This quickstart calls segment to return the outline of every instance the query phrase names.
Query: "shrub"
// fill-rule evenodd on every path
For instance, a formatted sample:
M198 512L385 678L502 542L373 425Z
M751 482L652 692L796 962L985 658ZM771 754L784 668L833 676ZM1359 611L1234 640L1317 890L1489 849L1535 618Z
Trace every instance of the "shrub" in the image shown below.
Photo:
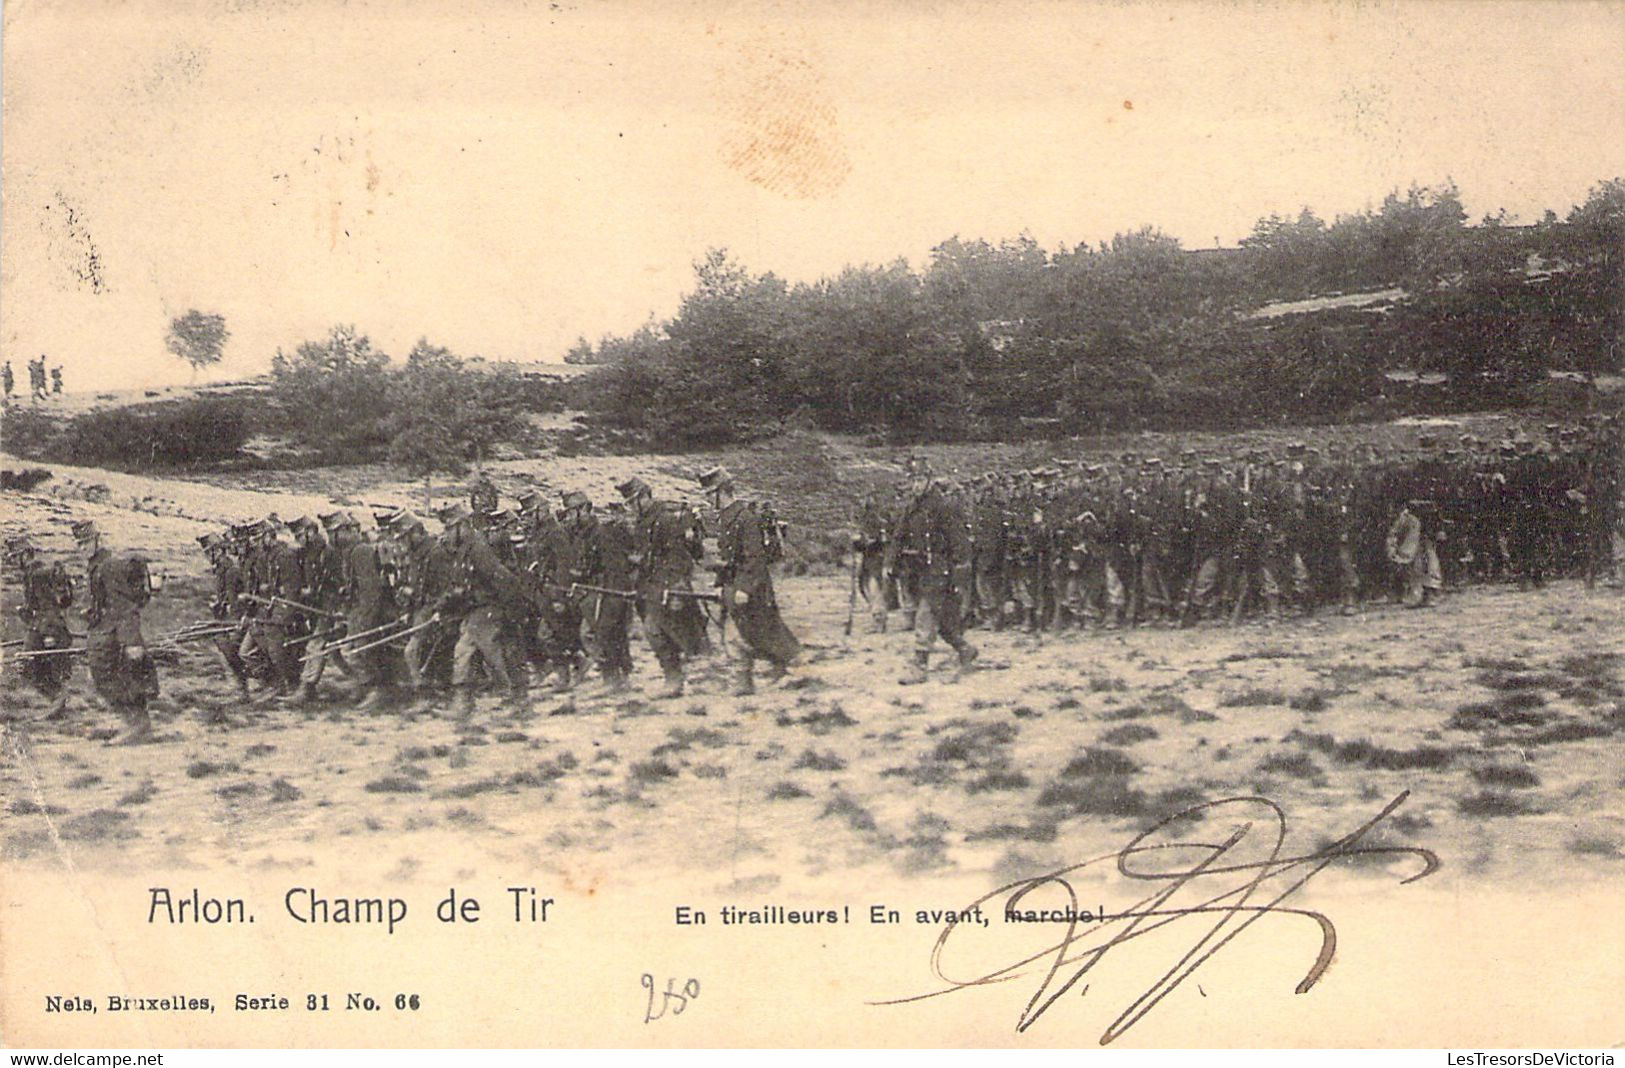
M89 413L76 417L53 447L62 460L79 464L134 466L195 464L221 461L237 456L250 435L244 407L236 401L218 398L202 398L149 410L119 409Z

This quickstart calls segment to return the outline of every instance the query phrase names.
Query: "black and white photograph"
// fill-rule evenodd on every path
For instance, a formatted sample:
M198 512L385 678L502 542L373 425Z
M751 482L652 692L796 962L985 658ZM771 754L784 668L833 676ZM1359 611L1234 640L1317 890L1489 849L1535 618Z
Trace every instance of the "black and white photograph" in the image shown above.
M33 0L4 6L0 686L0 1042L15 1048L553 1047L1618 1048L1625 961L1625 5L1616 2L574 2L570 0Z

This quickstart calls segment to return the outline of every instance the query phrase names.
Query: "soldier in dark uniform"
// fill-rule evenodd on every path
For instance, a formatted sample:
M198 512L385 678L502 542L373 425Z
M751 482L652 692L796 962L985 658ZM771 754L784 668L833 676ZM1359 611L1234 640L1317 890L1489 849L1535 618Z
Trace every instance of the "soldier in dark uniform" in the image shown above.
M140 744L150 739L152 728L147 706L159 693L157 672L141 631L141 611L150 598L154 583L146 559L138 555L115 556L101 546L99 532L90 520L73 523L73 535L87 562L87 661L97 694L125 720L126 732L114 744Z
M409 635L403 654L406 676L416 705L431 701L433 689L450 681L436 654L447 648L448 632L454 632L456 626L435 620L436 608L451 586L453 564L449 553L439 539L430 536L420 520L409 513L400 513L391 520L387 532L401 543L403 553L395 596L397 606L408 615L413 629L434 621L432 625L416 629Z
M376 629L400 616L385 588L376 547L363 537L359 522L349 513L340 511L322 516L340 563L342 600L346 634L357 635L372 631L376 633L356 643L363 647L383 636ZM374 711L392 704L395 697L391 647L386 644L351 653L347 658L359 679L361 701L357 707L359 711Z
M0 374L0 379L3 383L4 398L8 401L13 394L15 387L15 376L10 361L6 360Z
M779 612L771 576L771 566L783 558L782 530L770 509L756 502L737 498L732 475L719 466L701 474L699 481L717 514L717 548L720 564L717 576L727 617L733 621L739 642L735 650L735 696L754 693L753 664L758 659L767 661L774 679L780 677L800 653L800 643L785 624Z
M930 651L939 636L957 651L961 669L970 669L978 650L963 637L959 592L971 577L970 545L964 518L933 479L923 457L910 461L908 494L894 529L894 539L888 548L887 565L914 598L916 607L914 670L901 681L918 684L928 677Z
M210 565L215 581L215 594L210 604L211 614L215 620L239 625L237 629L213 639L213 645L233 678L240 696L246 698L249 694L250 672L240 653L242 621L247 613L241 598L244 588L244 577L242 568L230 551L230 543L224 535L211 532L198 537L198 541Z
M71 637L64 614L74 601L72 582L65 567L60 561L48 565L37 558L36 548L25 534L10 540L7 561L21 574L23 597L17 611L26 629L24 651L50 654L70 649ZM68 697L66 684L71 674L73 656L60 652L56 655L30 656L24 662L21 674L50 703L44 719L58 718L66 712Z
M340 610L343 584L342 564L338 549L330 544L321 524L306 515L293 520L288 524L298 543L294 552L299 578L297 592L288 596L304 605L327 613ZM298 692L295 699L302 704L315 701L319 681L329 658L341 664L339 651L328 648L335 639L330 631L334 629L331 617L294 609L300 633L308 635L302 644L303 654Z
M1009 520L1000 492L992 485L984 484L976 495L972 509L971 529L975 598L979 622L997 631L1003 629L1007 622L1006 605L1010 596L1010 577L1008 567L1008 535Z
M519 498L522 512L521 526L524 531L522 565L535 586L541 607L531 628L542 669L554 677L554 690L568 693L584 659L581 634L582 622L580 604L570 591L570 583L581 581L584 544L566 530L548 506L548 498L539 490L530 490Z
M282 538L283 523L273 515L253 526L255 542L244 560L248 591L261 599L253 602L255 610L240 650L244 658L257 653L267 666L273 697L287 697L295 694L300 675L298 640L303 634L302 614L292 606L276 599L297 599L304 580L294 550Z
M437 510L435 515L445 526L444 544L452 559L452 584L435 609L445 618L459 617L458 635L453 654L453 686L458 690L460 718L468 719L475 710L476 665L481 663L495 685L508 691L511 710L521 714L529 713L528 676L524 663L514 662L503 632L510 619L523 617L530 610L526 587L512 570L504 566L473 522L470 511L455 502Z
M606 589L631 591L633 584L635 546L632 531L623 507L617 502L610 505L602 517L595 516L591 501L584 493L570 492L563 496L565 516L562 522L572 539L581 545L582 574L571 582L582 582ZM589 650L607 688L614 693L626 690L632 666L628 631L634 606L629 599L583 590L578 600Z
M668 598L669 591L691 591L694 566L703 556L704 530L699 518L686 503L655 501L651 489L640 479L632 478L616 487L633 511L636 581L645 633L662 669L666 684L660 696L667 699L681 696L684 688L683 661L708 649L705 618L698 602L691 598Z
M853 538L852 549L858 556L857 587L869 607L876 633L886 633L889 610L896 607L896 595L884 570L884 553L891 520L876 493L865 495L857 520L857 532Z
M485 530L490 514L500 509L500 500L497 488L484 471L479 470L469 489L469 509L473 523L477 529Z

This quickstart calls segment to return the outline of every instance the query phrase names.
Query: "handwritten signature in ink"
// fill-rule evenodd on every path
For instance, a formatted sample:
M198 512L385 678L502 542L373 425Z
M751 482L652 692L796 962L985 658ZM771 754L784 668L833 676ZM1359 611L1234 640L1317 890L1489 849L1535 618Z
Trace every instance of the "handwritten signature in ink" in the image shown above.
M1040 981L1017 1017L1016 1031L1025 1032L1059 1000L1127 944L1173 924L1195 927L1198 936L1151 985L1126 1005L1099 1038L1104 1046L1123 1036L1196 971L1253 924L1267 916L1296 917L1312 922L1320 932L1320 949L1295 991L1301 995L1313 988L1334 959L1337 930L1324 912L1282 905L1324 869L1344 859L1384 854L1407 855L1421 861L1421 869L1401 880L1402 885L1425 878L1439 868L1438 856L1424 848L1360 845L1361 840L1402 805L1410 792L1400 793L1376 815L1339 840L1302 856L1285 854L1287 819L1281 807L1265 797L1239 796L1201 803L1168 817L1139 834L1123 848L1040 876L1007 884L978 899L972 907L988 905L1003 897L1006 929L1023 915L1062 916L1060 923L1038 925L1049 939L1064 922L1064 933L1019 959L984 971L985 965L950 970L950 947L957 956L975 956L975 926L949 922L937 938L930 957L933 974L944 986L910 996L873 1002L878 1005L905 1004L1039 975ZM1110 860L1125 878L1153 885L1151 891L1127 908L1104 918L1079 909L1079 898L1067 878ZM1242 819L1222 842L1167 841L1169 828L1200 816L1238 816ZM1041 891L1061 894L1068 907L1038 912L1027 899Z

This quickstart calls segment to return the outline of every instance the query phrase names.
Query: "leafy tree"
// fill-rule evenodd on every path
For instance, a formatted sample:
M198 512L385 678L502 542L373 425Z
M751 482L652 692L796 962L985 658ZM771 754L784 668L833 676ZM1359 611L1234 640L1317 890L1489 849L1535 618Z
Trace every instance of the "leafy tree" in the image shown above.
M301 343L292 357L279 350L272 361L272 394L282 411L282 419L288 430L303 443L330 451L362 449L378 446L389 440L382 423L389 412L389 356L372 349L369 339L350 325L335 326L324 341Z
M216 314L206 314L192 308L187 313L172 320L166 340L166 346L170 352L191 365L193 380L201 368L218 363L222 359L224 346L230 335L223 316Z
M470 460L477 462L497 443L514 435L523 423L517 408L516 375L509 369L472 370L447 349L420 339L388 386L389 413L382 427L389 437L389 459L425 481L426 502L432 498L432 476L436 473L461 474Z
M564 358L564 363L574 365L588 365L601 362L600 358L595 354L592 344L585 337L581 335L567 352Z

